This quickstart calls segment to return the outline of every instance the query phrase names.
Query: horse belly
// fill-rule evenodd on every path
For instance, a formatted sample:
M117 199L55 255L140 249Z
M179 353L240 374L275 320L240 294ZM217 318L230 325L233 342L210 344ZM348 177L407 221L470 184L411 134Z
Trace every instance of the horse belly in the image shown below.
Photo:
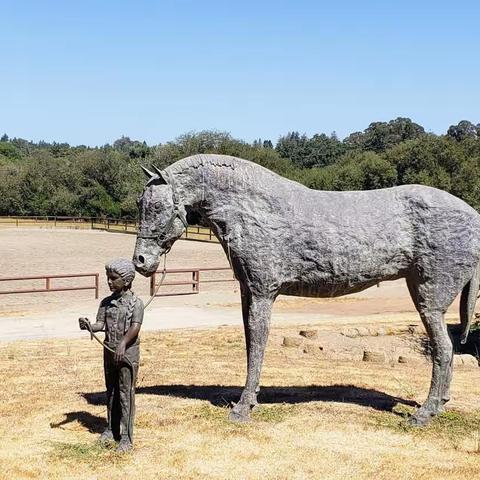
M398 273L397 275L386 278L384 277L376 280L370 279L364 279L353 282L351 280L330 282L328 281L317 282L299 281L286 284L280 289L280 294L291 296L296 296L320 298L331 298L356 293L367 289L379 283L380 281L395 280L403 277L405 274Z
M305 238L302 247L296 250L292 264L285 271L285 281L281 289L281 294L315 297L334 297L362 291L382 281L393 280L404 277L413 265L413 245L409 230L398 219L381 229L376 225L367 230L363 228L363 235L348 234L340 230L325 232Z

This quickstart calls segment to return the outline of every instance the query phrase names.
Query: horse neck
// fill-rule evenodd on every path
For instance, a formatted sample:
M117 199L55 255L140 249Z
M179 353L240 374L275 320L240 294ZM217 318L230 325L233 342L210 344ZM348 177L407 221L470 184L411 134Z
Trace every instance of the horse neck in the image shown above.
M208 212L214 211L219 208L224 207L232 202L239 182L238 176L233 168L207 165L194 168L187 168L181 171L174 172L175 186L183 204Z

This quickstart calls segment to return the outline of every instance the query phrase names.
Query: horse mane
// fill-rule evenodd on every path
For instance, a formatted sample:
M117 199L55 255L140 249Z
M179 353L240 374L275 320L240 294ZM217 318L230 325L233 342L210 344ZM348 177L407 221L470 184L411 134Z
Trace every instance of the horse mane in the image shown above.
M242 166L242 164L247 165L251 163L245 160L227 155L213 154L196 154L179 160L168 167L167 168L168 172L173 174L182 172L189 169L197 169L210 166L219 167L227 167L235 170L236 169Z
M262 178L269 184L278 182L294 184L298 187L302 188L306 187L284 177L254 162L236 157L218 154L197 154L179 160L169 166L165 170L174 176L188 175L189 172L204 170L224 169L225 176L236 177L242 177L243 181L249 181L251 185L257 185Z

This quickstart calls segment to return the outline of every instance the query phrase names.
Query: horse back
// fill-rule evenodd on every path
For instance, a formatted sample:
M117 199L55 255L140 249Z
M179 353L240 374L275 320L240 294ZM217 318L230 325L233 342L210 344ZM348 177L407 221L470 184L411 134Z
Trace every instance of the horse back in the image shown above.
M480 231L480 215L463 201L445 192L433 188L415 185L357 192L336 192L314 191L304 188L292 193L291 189L277 189L276 206L264 216L265 222L250 225L249 231L253 238L250 247L245 250L256 252L242 262L250 271L248 276L258 282L278 284L280 293L308 296L337 296L362 290L380 281L397 279L406 276L420 255L433 255L448 251L450 255L462 255L469 263L478 262ZM452 244L458 248L458 254L451 251Z

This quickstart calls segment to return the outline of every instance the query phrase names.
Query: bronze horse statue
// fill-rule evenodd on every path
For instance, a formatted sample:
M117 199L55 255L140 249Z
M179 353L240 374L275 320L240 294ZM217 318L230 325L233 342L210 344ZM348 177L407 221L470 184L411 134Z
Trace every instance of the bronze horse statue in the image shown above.
M428 397L410 420L415 424L424 424L440 411L448 400L452 370L453 348L444 320L444 314L457 295L461 293L460 317L466 339L479 288L480 215L463 201L441 190L418 185L408 185L378 190L337 192L312 190L246 160L222 155L196 155L178 161L162 171L150 172L144 169L149 179L139 200L140 222L133 260L138 271L144 275L150 275L157 270L160 258L181 235L188 224L202 223L214 231L231 263L236 279L240 282L243 320L246 340L248 373L244 390L230 414L231 419L240 421L248 419L251 408L256 405L260 376L269 329L272 306L278 294L316 297L334 297L361 291L382 281L405 278L413 301L431 340L433 361L432 381Z

